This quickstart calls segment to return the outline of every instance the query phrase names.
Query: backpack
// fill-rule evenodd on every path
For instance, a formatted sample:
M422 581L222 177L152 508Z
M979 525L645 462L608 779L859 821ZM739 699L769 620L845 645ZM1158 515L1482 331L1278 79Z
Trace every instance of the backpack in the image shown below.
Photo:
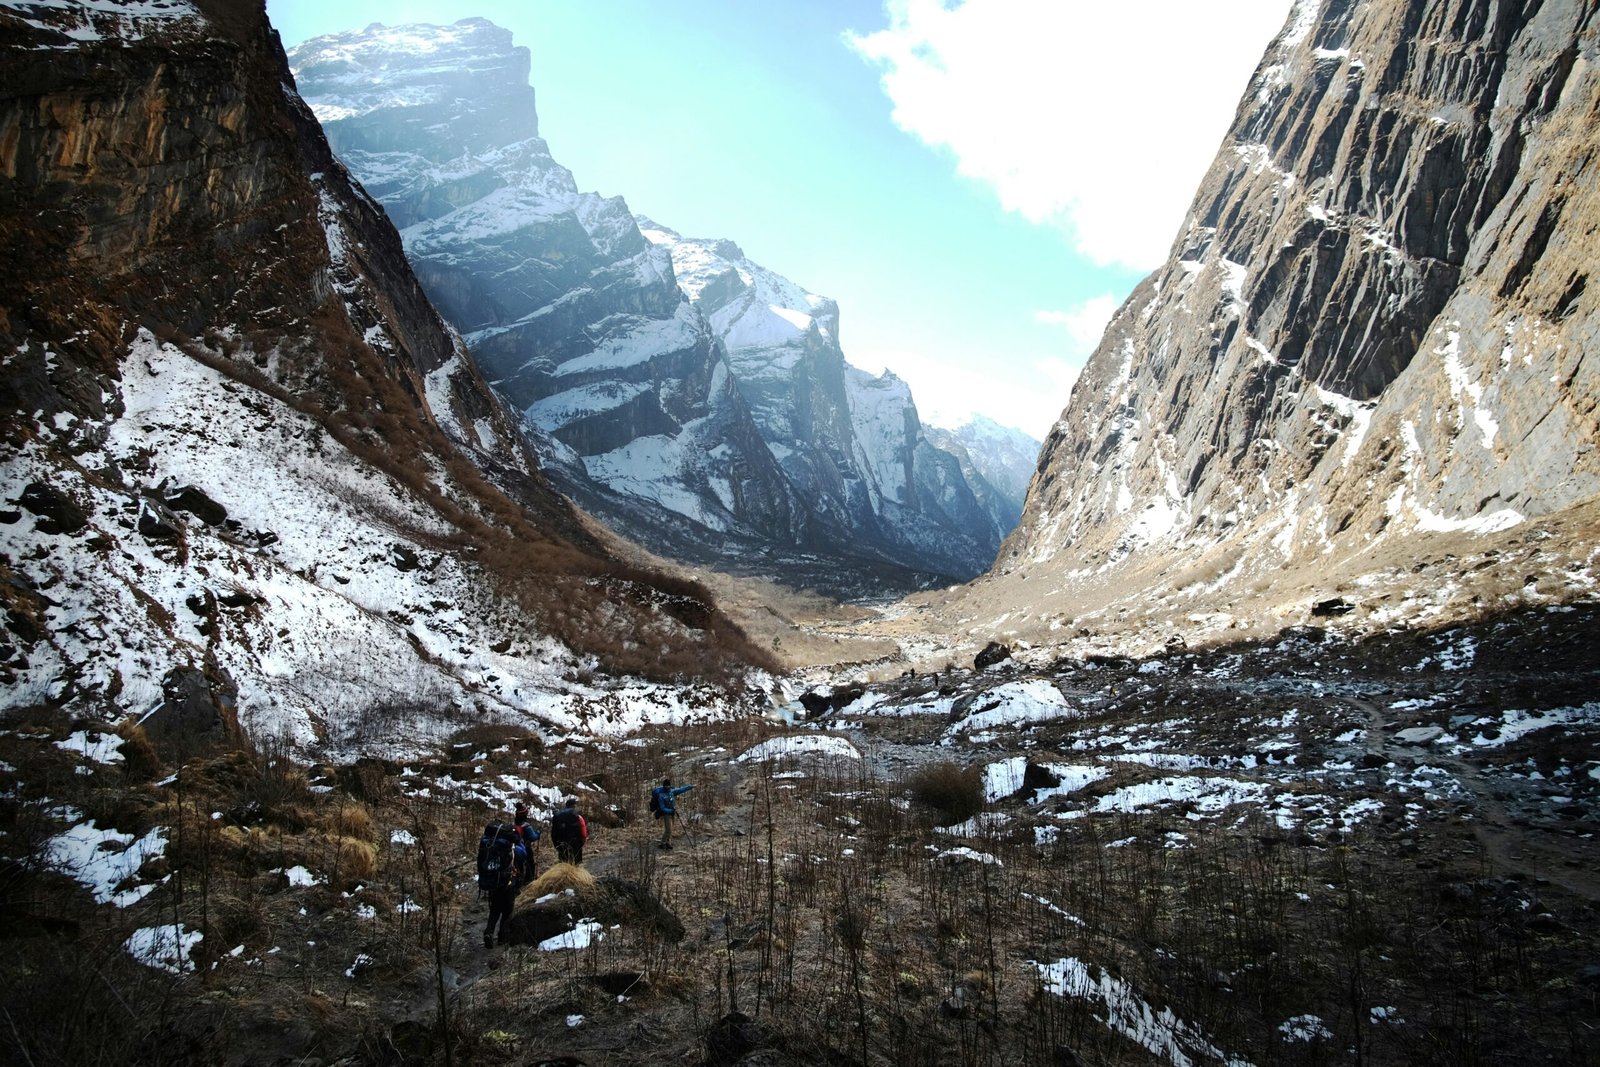
M512 825L499 822L492 822L487 825L480 840L477 863L479 887L483 891L490 892L514 885L516 877L514 842L518 832Z
M658 816L663 813L663 809L661 799L662 787L657 787L651 791L649 806L649 810L654 814Z
M551 834L554 841L559 844L582 844L582 832L580 828L580 818L574 809L567 808L559 812L551 819Z

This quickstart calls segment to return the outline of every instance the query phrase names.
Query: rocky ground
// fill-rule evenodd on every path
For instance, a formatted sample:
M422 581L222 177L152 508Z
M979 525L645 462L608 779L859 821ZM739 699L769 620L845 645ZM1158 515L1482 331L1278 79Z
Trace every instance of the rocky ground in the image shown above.
M0 735L7 863L3 952L10 1050L22 1062L446 1062L519 1063L1329 1063L1596 1062L1599 1007L1600 716L1595 606L1576 605L1353 643L1304 627L1266 645L1026 664L1016 659L810 691L779 720L652 728L623 740L550 739L490 728L461 735L434 760L301 769L285 752L232 753L191 760L178 775L133 731L124 739L40 714ZM585 866L598 884L520 900L516 944L485 952L470 859L485 817L520 796L545 812L570 791L595 827ZM675 850L657 851L643 798L662 773L693 782ZM104 1023L78 1018L70 1006L110 995L123 1003Z

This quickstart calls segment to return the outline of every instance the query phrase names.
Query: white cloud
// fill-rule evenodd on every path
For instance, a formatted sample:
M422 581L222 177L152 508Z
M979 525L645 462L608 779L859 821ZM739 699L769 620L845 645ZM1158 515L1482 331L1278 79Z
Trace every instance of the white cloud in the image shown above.
M1001 424L1014 427L1042 440L1061 413L1081 364L1046 356L1022 361L1027 370L1020 373L1009 363L1003 375L996 367L974 367L970 354L954 358L943 358L912 351L876 350L850 357L850 362L858 367L889 366L908 383L922 423L953 429L980 413Z
M1060 0L969 0L952 7L944 0L887 0L888 29L845 39L862 56L880 68L896 124L929 145L953 153L959 173L992 186L1004 207L1034 222L1062 226L1080 251L1097 262L1149 269L1163 261L1196 188L1219 146L1266 44L1285 22L1290 0L1233 0L1226 4L1176 0L1123 0L1117 4Z
M1067 310L1043 310L1036 313L1037 321L1049 325L1058 325L1064 327L1073 345L1074 354L1085 359L1098 344L1107 324L1118 307L1117 298L1107 294L1090 298Z

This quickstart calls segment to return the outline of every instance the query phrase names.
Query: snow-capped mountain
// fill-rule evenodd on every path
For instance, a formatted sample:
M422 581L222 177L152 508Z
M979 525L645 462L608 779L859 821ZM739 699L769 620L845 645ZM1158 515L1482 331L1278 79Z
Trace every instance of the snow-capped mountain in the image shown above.
M461 330L484 376L552 443L552 471L567 490L603 486L646 510L645 529L660 521L660 509L683 516L714 532L800 541L806 534L804 514L748 418L712 335L676 287L668 257L642 239L623 200L580 191L539 136L527 49L512 46L510 33L480 18L448 26L381 27L309 41L290 53L297 83L341 157L394 219L419 278L445 317Z
M750 260L733 241L687 238L654 220L638 219L645 238L669 252L678 283L723 343L734 379L770 448L797 489L829 522L849 529L859 545L898 561L917 560L922 568L958 576L974 574L986 567L1009 527L982 506L956 455L943 451L925 435L907 384L888 370L877 377L847 363L840 345L838 304Z
M207 743L278 737L331 754L422 748L470 720L560 730L646 689L591 682L608 668L676 675L726 657L715 632L740 640L699 590L617 563L540 473L519 427L426 299L381 208L354 186L291 85L285 58L259 4L217 16L185 3L12 6L0 54L0 115L10 167L0 224L7 309L0 317L0 499L0 710L43 708L101 723L133 716L178 758ZM644 658L608 641L607 626L627 632Z
M526 49L513 46L509 32L479 18L448 26L372 27L306 42L290 54L298 85L344 162L391 213L423 284L447 319L460 329L485 376L552 445L548 469L562 488L624 533L667 553L689 558L762 556L779 570L796 552L862 560L951 577L970 577L989 565L1006 530L976 502L958 463L923 438L907 388L896 379L871 380L845 364L837 342L837 306L750 262L729 242L689 242L645 219L648 242L622 200L581 192L539 136Z
M929 426L924 430L933 444L958 458L969 482L1002 527L1009 532L1019 521L1029 485L1038 462L1041 443L1020 430L1002 425L985 416L976 415L952 430Z

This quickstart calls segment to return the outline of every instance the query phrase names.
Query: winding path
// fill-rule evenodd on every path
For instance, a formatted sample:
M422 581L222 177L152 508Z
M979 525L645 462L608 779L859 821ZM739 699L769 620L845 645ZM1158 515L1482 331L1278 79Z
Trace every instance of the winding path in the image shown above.
M1473 798L1474 817L1470 824L1477 840L1493 864L1506 871L1548 881L1592 902L1600 899L1600 876L1590 864L1574 865L1573 840L1517 819L1506 800L1507 791L1523 788L1520 783L1507 779L1490 780L1484 769L1460 757L1393 741L1388 731L1390 724L1381 705L1363 698L1346 696L1339 698L1366 715L1369 722L1365 751L1387 761L1411 761L1419 758L1448 769Z

